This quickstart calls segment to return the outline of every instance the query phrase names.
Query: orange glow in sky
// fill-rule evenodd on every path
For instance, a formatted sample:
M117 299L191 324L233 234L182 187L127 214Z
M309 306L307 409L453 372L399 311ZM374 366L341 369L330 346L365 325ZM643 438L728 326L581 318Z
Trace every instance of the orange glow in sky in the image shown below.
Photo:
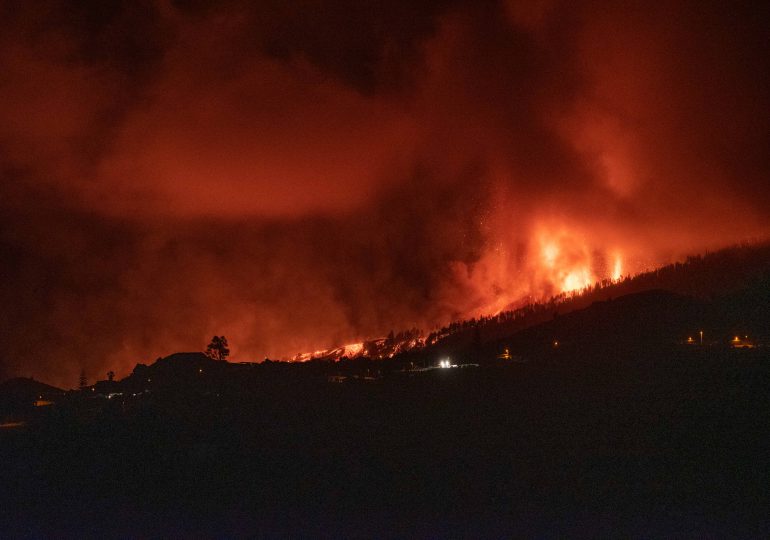
M766 21L749 2L739 10L725 2L664 2L651 9L622 2L412 1L362 2L142 2L106 2L96 15L85 2L44 2L16 2L0 16L0 315L4 340L0 376L35 376L69 388L83 368L94 381L114 370L120 379L136 365L178 351L203 350L212 335L227 335L234 361L281 357L361 342L400 329L433 327L543 299L770 233L768 166L770 93L761 78L770 72Z

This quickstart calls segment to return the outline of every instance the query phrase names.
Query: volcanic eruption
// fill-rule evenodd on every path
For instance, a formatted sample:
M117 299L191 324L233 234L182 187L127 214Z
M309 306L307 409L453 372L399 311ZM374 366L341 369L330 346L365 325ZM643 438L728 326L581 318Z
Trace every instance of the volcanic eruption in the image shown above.
M211 335L227 333L234 359L256 360L355 343L401 328L431 329L454 319L495 313L511 306L645 270L688 255L768 234L768 96L767 15L750 5L681 0L653 7L644 2L465 1L263 2L253 5L235 0L96 4L52 1L1 6L0 67L4 75L0 91L0 263L2 270L0 325L4 345L0 375L35 375L68 388L81 372L127 374L135 364L175 351L202 348Z

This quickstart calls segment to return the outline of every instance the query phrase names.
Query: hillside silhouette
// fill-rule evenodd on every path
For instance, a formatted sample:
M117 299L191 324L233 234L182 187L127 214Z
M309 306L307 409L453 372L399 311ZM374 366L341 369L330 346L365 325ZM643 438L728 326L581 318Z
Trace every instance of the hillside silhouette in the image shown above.
M185 537L319 536L374 537L550 537L645 536L768 537L770 468L766 459L770 434L770 280L768 246L742 246L492 317L459 323L434 342L389 354L376 349L362 356L254 363L218 361L201 352L178 353L138 366L124 380L104 380L67 393L24 378L0 385L7 398L0 429L0 535L5 537L160 536Z
M484 342L502 338L529 327L549 321L557 316L588 307L595 303L652 290L667 291L713 305L716 313L723 311L733 312L737 318L744 316L746 326L751 324L754 331L763 331L767 326L758 320L766 320L770 305L770 242L742 244L703 255L689 257L683 262L674 263L634 276L627 276L615 281L603 280L585 288L557 295L545 301L529 303L516 309L503 311L498 314L454 322L428 335L425 344L449 347L467 344L473 339L474 332L478 329Z
M743 327L754 335L761 334L766 340L767 314L770 308L770 242L755 242L741 244L703 255L691 256L684 261L671 264L633 276L626 276L616 280L601 280L589 286L537 301L526 299L517 302L517 307L491 315L455 321L425 335L421 330L414 328L391 333L386 337L371 339L357 344L295 355L292 361L338 361L342 359L363 358L387 359L399 355L409 355L421 350L450 352L472 346L476 342L496 342L527 328L548 322L557 317L603 302L648 291L664 291L691 298L713 312L709 317L691 321L696 326L711 326L721 332L741 332ZM732 317L718 315L732 312ZM694 329L680 328L682 332Z

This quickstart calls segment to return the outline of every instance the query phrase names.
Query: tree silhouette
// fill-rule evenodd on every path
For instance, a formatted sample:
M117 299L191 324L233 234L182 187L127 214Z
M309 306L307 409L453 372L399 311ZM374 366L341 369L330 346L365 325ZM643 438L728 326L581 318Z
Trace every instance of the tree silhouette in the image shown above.
M225 336L218 336L214 335L206 350L206 355L215 360L221 361L225 361L230 352L227 340Z
M87 379L85 369L82 369L80 373L79 380L79 387L80 389L84 389L87 385Z
M108 375L108 380L113 382L115 374L114 371L109 371L107 375Z

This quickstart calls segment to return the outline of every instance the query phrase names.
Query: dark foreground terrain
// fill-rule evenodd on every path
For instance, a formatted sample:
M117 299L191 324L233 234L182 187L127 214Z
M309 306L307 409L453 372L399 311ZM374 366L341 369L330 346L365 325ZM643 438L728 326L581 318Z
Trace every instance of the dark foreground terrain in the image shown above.
M553 356L536 362L394 374L379 380L350 380L338 385L318 376L278 374L213 383L204 390L165 389L95 408L85 399L49 409L22 427L0 429L0 525L3 537L208 536L417 537L589 537L604 536L767 537L770 532L770 427L770 351L765 348L741 350L671 346L661 349L649 347Z

